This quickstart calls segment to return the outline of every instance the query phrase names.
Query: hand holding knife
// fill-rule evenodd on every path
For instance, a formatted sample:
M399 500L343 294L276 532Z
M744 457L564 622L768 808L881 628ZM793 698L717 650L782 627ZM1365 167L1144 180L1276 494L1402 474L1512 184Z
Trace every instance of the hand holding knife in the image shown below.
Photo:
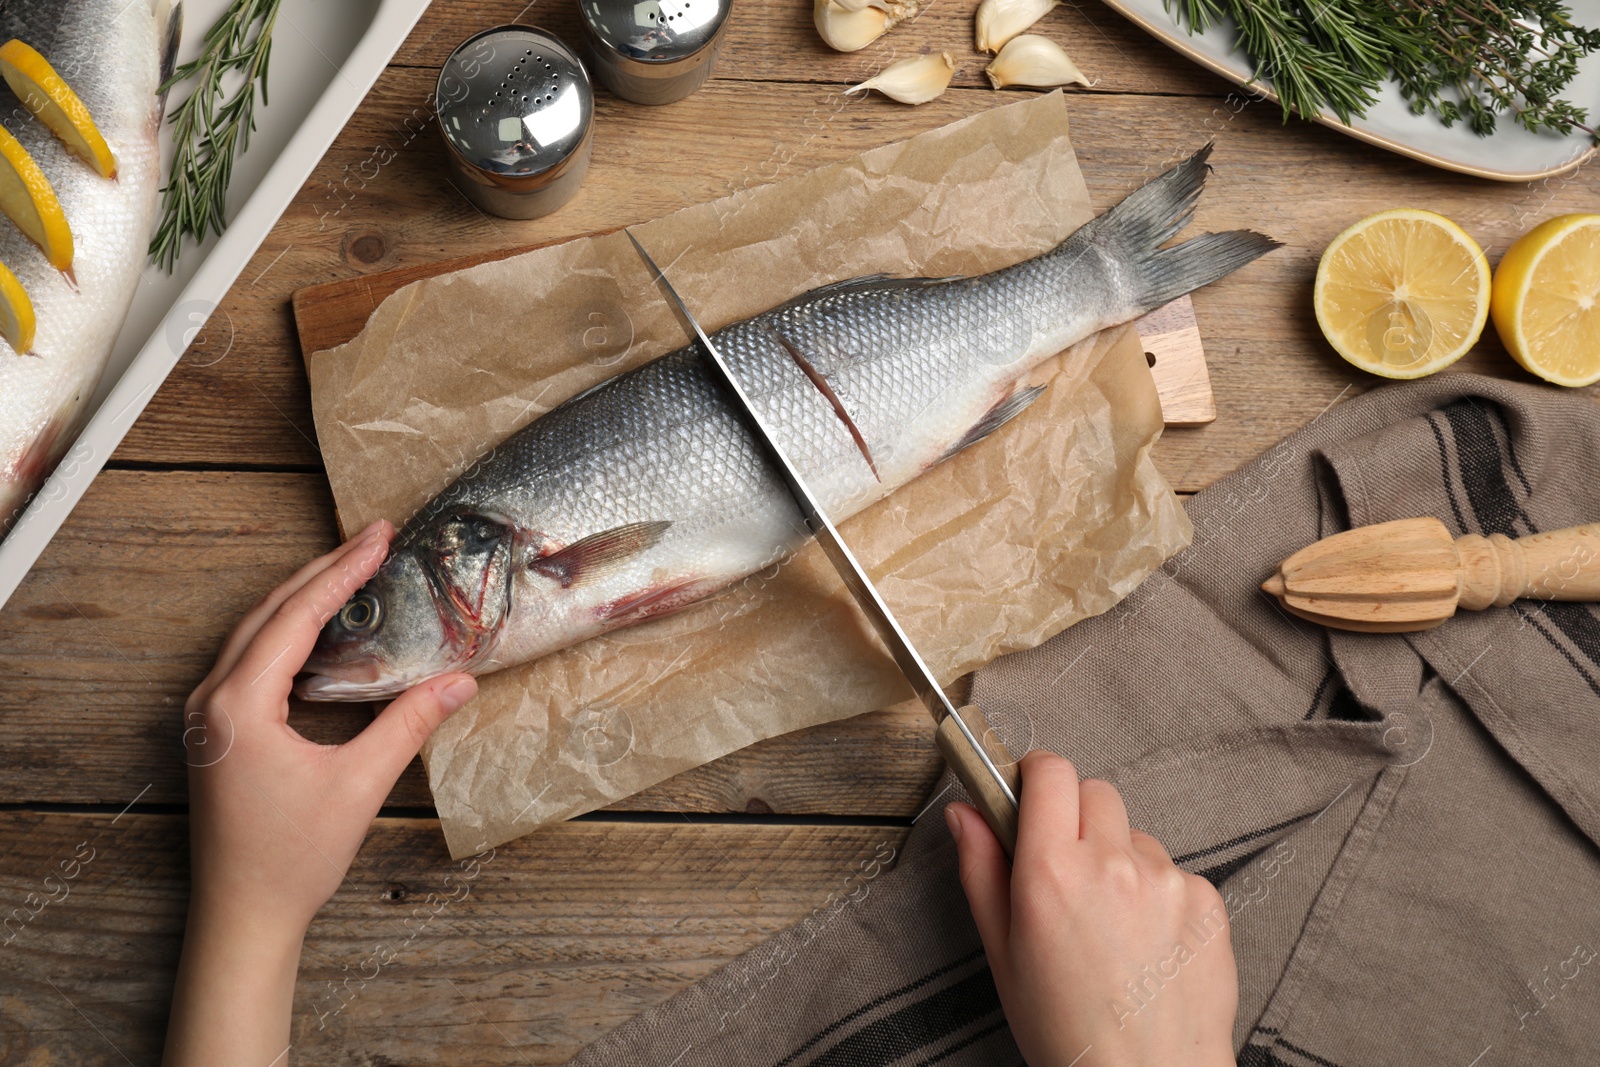
M624 230L677 314L707 356L707 364L788 487L806 523L911 686L938 723L936 741L944 757L1009 856L1014 855L1020 782L1016 759L1003 746L977 706L954 707L799 472L755 410L749 398L723 358L653 259L629 230Z

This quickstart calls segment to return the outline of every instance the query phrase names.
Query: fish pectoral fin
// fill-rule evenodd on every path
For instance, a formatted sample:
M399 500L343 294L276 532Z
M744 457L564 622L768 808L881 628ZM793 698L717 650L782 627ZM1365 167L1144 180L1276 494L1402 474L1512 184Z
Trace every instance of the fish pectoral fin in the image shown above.
M623 525L585 537L551 554L535 559L528 565L529 569L558 581L565 588L582 585L602 577L609 569L628 561L658 544L672 523L668 521L648 521Z
M602 620L611 621L631 616L646 617L657 617L671 613L687 606L695 598L680 598L680 595L692 589L697 584L691 581L668 584L627 596L600 607L598 614Z
M1046 386L1038 385L1017 390L990 409L966 434L941 456L939 462L945 461L988 436L1020 414L1045 391Z

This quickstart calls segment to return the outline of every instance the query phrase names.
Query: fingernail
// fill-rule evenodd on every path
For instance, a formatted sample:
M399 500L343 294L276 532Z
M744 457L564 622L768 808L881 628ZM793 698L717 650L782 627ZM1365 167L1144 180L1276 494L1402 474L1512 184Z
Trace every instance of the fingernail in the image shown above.
M441 704L448 714L460 708L474 696L477 690L476 681L470 678L461 678L451 683L440 692L439 697Z
M360 534L357 538L357 543L363 545L384 544L384 521L379 518L378 522L375 522Z
M944 812L946 822L953 839L959 845L963 831L962 821L957 811L953 807L947 806Z

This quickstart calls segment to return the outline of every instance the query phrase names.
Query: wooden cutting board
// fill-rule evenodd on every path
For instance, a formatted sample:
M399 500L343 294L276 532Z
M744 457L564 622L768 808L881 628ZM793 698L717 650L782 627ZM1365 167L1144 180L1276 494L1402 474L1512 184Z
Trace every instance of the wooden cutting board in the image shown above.
M558 243L552 241L394 269L389 271L305 287L295 291L292 302L303 358L354 339L383 299L411 282ZM1154 378L1166 426L1199 426L1216 420L1216 409L1201 339L1190 298L1186 295L1140 319L1136 324ZM559 239L564 241L616 232L609 230Z

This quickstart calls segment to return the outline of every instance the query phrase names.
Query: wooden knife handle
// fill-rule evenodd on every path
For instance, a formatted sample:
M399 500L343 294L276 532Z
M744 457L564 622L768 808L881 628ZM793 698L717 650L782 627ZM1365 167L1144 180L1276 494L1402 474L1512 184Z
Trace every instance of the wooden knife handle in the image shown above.
M953 718L947 715L936 730L936 742L947 763L961 782L971 800L1001 844L1008 859L1014 858L1019 813L996 782ZM959 711L962 720L977 739L1015 796L1020 798L1021 778L1017 760L1005 747L978 707L968 704Z
M1492 605L1503 606L1520 597L1568 601L1600 601L1600 523L1525 536L1514 540L1498 533L1484 537L1471 534L1455 539L1460 566L1460 606L1477 611Z

